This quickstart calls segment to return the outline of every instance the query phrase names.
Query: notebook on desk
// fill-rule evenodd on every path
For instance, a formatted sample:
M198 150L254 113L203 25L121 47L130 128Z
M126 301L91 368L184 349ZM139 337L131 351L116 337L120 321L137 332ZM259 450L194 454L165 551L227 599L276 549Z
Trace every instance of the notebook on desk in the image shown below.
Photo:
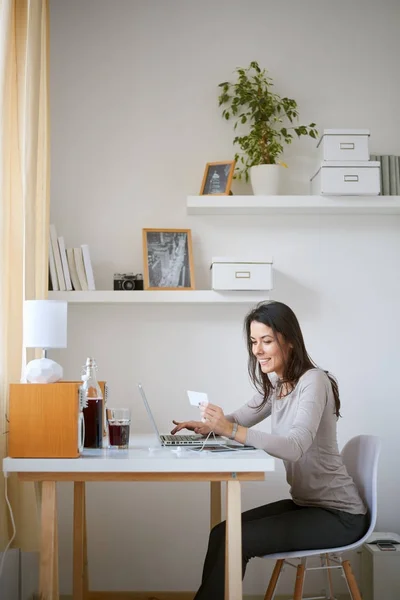
M142 385L138 383L139 391L150 420L161 446L175 447L178 446L202 447L204 443L205 448L209 446L214 447L218 445L237 447L243 447L240 443L225 438L221 436L211 435L208 440L203 436L199 434L190 434L186 435L182 434L161 434L158 428Z

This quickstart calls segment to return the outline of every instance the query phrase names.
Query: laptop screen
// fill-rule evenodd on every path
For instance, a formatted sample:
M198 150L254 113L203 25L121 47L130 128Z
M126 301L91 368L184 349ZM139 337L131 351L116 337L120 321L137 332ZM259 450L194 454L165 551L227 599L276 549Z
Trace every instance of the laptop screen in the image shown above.
M138 382L138 387L144 404L150 420L152 424L160 445L162 445L161 437L157 426L151 410L148 402L143 388L141 384L139 383Z

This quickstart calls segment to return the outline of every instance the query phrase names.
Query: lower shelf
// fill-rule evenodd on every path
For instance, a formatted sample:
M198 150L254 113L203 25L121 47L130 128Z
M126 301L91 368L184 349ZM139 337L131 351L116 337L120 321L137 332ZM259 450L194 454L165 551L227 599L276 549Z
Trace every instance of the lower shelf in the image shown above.
M133 303L137 304L156 303L239 303L254 304L263 300L269 300L269 292L255 291L239 291L219 292L211 290L169 291L146 291L80 291L58 292L50 291L48 295L49 299L66 301L71 304L86 303L92 304L97 303L113 304L116 303Z

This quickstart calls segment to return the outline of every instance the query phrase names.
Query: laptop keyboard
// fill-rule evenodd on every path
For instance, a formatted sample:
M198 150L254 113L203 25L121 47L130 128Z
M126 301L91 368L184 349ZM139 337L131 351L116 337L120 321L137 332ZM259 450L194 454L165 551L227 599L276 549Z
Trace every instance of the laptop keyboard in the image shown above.
M168 441L175 442L190 442L198 440L200 440L202 436L200 435L162 435L163 440Z

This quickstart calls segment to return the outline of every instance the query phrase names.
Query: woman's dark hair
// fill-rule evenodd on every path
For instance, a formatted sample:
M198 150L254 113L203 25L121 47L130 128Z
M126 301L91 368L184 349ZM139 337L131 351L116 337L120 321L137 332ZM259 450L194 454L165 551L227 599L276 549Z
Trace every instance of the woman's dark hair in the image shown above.
M267 374L263 373L257 359L253 353L250 330L251 323L255 321L263 324L271 328L278 343L277 333L281 334L285 341L292 345L292 349L286 362L285 360L283 376L280 381L281 384L286 383L295 388L300 377L308 370L317 366L308 355L299 323L293 311L283 303L275 301L263 302L259 304L249 312L245 319L244 326L248 350L248 370L250 378L255 387L264 396L260 408L265 405L273 388L272 384ZM340 417L340 401L337 381L327 372L329 378L331 382L335 405L335 416Z

